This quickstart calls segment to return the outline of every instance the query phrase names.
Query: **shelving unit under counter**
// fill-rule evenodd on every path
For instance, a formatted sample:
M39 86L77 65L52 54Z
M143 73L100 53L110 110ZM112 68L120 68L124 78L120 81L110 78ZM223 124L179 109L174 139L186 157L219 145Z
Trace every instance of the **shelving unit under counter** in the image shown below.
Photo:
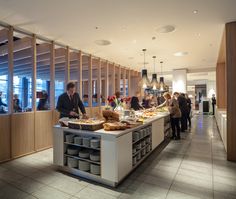
M119 182L123 179L134 169L149 156L154 149L164 140L164 118L169 115L163 113L147 120L146 120L144 124L134 128L120 131L106 131L102 129L95 131L78 130L65 127L55 126L54 129L54 164L59 166L59 169L66 171L72 174L111 186L117 186ZM91 140L97 140L98 144L91 144ZM96 156L91 158L91 154Z

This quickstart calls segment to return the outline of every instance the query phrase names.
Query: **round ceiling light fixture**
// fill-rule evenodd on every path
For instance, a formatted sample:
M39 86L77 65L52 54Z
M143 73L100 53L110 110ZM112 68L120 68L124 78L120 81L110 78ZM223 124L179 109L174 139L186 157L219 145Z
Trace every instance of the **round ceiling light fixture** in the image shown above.
M173 56L175 56L179 57L188 55L188 52L177 52L173 54L175 55Z
M171 25L168 25L164 26L157 28L157 32L160 33L170 33L175 31L176 30L175 26Z
M111 44L112 43L108 40L97 40L96 39L95 44L102 46L106 46Z
M195 14L198 14L198 10L193 10L194 15Z

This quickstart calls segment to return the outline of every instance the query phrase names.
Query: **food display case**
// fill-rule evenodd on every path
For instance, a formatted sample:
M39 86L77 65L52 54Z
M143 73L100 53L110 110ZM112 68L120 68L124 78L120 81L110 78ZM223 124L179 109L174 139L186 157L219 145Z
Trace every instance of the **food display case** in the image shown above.
M53 160L55 165L58 165L59 169L81 177L111 186L116 186L134 169L141 163L164 141L165 135L166 121L170 114L166 112L160 112L156 114L146 114L145 118L140 125L133 126L122 130L114 130L112 131L101 129L93 131L63 127L59 125L54 126L54 141L53 145L54 149Z

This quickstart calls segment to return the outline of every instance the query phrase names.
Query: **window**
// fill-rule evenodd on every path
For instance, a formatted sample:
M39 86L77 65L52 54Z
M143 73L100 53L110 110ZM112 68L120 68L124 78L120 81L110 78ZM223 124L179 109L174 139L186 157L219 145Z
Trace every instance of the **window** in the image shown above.
M65 90L65 56L66 51L65 48L59 47L54 47L56 48L55 51L55 105L56 107L57 103L59 97Z
M23 112L32 111L32 76L33 72L32 61L32 45L31 38L22 34L21 34L14 32L14 58L13 79L13 106L14 112Z
M8 111L8 43L7 38L8 40L7 33L8 35L8 30L0 27L0 32L2 36L2 43L0 43L0 114L6 114Z
M37 55L36 80L36 109L41 111L50 109L50 64L51 54L50 52L51 44L42 42L41 40L38 40L36 41L37 45L37 49L36 51Z

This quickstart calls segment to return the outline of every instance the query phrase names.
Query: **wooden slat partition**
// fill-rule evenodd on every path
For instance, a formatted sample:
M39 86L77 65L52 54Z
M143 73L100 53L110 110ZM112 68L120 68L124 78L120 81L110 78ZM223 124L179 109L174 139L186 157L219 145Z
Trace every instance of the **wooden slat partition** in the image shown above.
M58 121L60 117L60 113L56 110L53 110L53 125L58 124Z
M38 111L36 112L35 113L35 149L36 151L46 149L52 147L52 137L53 115L53 111Z
M92 88L92 66L93 68L92 63L92 57L90 54L89 59L89 70L88 85L88 106L91 107L92 107L92 93L93 95Z
M97 88L97 94L98 106L101 106L101 60L99 57L98 64L98 69L97 76L98 74L97 81L97 86L98 90Z
M108 61L106 61L105 65L104 69L105 67L105 100L108 98L109 94L109 66Z
M1 115L0 118L0 162L8 160L11 158L11 150L10 133L10 115Z
M22 156L34 152L34 142L35 138L34 133L35 128L34 125L34 112L29 112L27 113L21 113L13 114L11 117L11 146L12 158L14 158Z

